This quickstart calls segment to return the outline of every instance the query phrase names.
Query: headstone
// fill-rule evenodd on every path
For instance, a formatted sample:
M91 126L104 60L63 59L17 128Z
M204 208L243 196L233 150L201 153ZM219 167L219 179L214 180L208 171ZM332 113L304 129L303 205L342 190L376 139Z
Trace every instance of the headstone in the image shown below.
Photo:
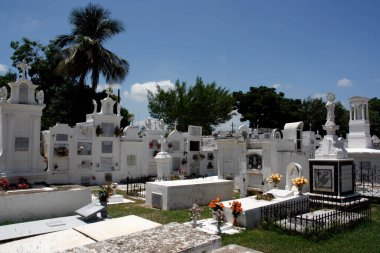
M85 219L87 220L95 218L97 214L98 213L105 209L105 207L99 204L93 204L91 203L75 211L75 213L81 216Z
M156 193L153 192L152 195L152 207L160 209L162 209L162 194Z
M294 191L289 190L273 189L267 192L268 193L269 193L273 195L274 197L279 198L287 198L293 196L294 196Z

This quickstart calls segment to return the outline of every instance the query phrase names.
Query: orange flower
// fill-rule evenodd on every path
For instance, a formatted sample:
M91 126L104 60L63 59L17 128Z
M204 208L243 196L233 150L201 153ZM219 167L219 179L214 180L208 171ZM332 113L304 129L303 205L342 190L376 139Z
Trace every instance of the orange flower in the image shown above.
M219 197L212 200L208 206L211 208L215 211L219 210L223 210L224 208L224 207L223 203L219 202L221 201L221 197L219 195Z
M229 203L230 204L232 213L235 218L237 218L243 210L241 206L241 202L235 200L231 203L233 204Z

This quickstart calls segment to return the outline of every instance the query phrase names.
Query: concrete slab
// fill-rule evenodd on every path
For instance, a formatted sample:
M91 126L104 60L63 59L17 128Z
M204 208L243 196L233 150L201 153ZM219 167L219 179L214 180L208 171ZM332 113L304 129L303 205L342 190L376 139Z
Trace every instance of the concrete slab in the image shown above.
M221 238L216 235L212 235L178 223L170 223L161 226L124 236L119 237L91 244L81 247L71 249L64 251L67 253L102 253L106 252L113 253L122 253L126 252L131 253L154 252L166 252L164 253L186 252L197 253L210 252L221 247Z
M81 226L87 224L84 220L80 219L80 215L74 215L76 216L71 216L55 218L35 221L13 224L9 225L0 226L0 244L2 240L3 241L32 236L53 232L70 229L74 227Z
M118 197L115 199L111 199L113 200L108 202L108 205L117 204L130 203L134 203L135 201L128 199L124 198L121 196L123 198ZM94 195L92 195L92 203L95 204L99 204L99 199ZM120 195L115 195L118 196ZM110 197L112 198L112 196Z
M74 229L80 232L97 241L106 240L112 238L126 235L159 226L161 226L161 224L133 215L128 216L107 220L106 221L89 224L77 227Z
M214 234L216 235L218 234L217 225L217 221L214 219L210 218L208 219L198 220L197 223L196 229L210 234ZM221 226L221 233L224 234L234 234L242 232L246 228L236 227L234 226L230 223L223 223ZM192 227L192 222L187 222L183 224Z
M64 251L71 248L83 246L89 244L94 243L95 241L80 233L72 229L67 229L69 230L60 231L28 238L3 244L0 247L0 253L13 253L17 252L28 253L42 253Z
M244 247L235 244L232 244L225 246L221 248L211 251L211 253L263 253L260 251L258 251Z

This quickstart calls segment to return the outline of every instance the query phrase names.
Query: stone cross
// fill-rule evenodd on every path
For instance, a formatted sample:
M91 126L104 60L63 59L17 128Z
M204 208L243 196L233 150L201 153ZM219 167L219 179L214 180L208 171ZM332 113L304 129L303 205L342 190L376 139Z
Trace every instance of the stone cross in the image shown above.
M24 59L21 63L17 64L16 67L20 68L22 72L21 75L21 77L22 79L26 79L26 71L27 69L31 69L31 68Z
M177 128L178 122L176 120L174 123L174 129L177 130Z

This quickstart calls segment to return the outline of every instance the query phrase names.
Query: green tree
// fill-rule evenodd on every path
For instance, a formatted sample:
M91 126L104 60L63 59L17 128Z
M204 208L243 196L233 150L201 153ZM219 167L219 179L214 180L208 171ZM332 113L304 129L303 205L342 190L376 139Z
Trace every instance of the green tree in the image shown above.
M301 105L301 100L297 99L292 99L284 98L285 94L281 92L277 93L275 88L263 86L251 87L249 91L245 93L241 92L234 92L233 95L236 99L236 107L239 113L243 115L241 121L250 121L250 127L256 128L258 126L262 128L283 128L285 123L299 121L299 112Z
M371 134L380 137L380 98L379 100L376 96L368 101L369 108L369 112L370 126L370 130Z
M158 86L157 89L157 93L148 92L148 107L151 117L158 119L163 119L165 123L172 127L176 121L178 123L177 130L185 132L189 125L193 125L202 126L204 134L211 134L214 126L222 123L230 119L229 113L233 110L234 99L228 91L224 88L218 87L216 83L205 84L200 77L197 77L194 85L188 88L185 82L176 81L174 88L167 91Z
M121 58L112 52L103 47L103 43L120 32L124 31L123 25L120 21L110 18L110 11L97 5L90 4L83 8L77 8L73 9L69 17L69 23L73 26L71 34L67 35L58 35L56 41L58 46L63 48L63 59L59 64L57 68L57 73L66 74L73 77L79 77L79 84L82 88L85 84L86 75L91 72L91 77L92 89L96 90L99 80L100 73L104 76L107 82L120 82L124 80L129 71L129 65L127 61Z
M82 122L86 120L86 114L91 113L93 109L92 99L99 101L108 95L104 92L97 93L89 87L78 88L78 84L74 77L55 75L54 70L58 64L62 59L61 48L57 47L55 41L52 41L46 46L23 37L21 42L17 41L11 42L11 47L15 50L11 58L13 61L13 67L25 59L31 67L28 73L33 83L39 85L39 89L44 91L45 95L45 102L46 106L43 112L41 128L46 129L58 123L66 123L72 126L78 122ZM125 108L122 108L122 116L129 115L129 112ZM129 123L129 116L125 122L125 118L123 124L126 125ZM15 78L13 73L12 82Z

